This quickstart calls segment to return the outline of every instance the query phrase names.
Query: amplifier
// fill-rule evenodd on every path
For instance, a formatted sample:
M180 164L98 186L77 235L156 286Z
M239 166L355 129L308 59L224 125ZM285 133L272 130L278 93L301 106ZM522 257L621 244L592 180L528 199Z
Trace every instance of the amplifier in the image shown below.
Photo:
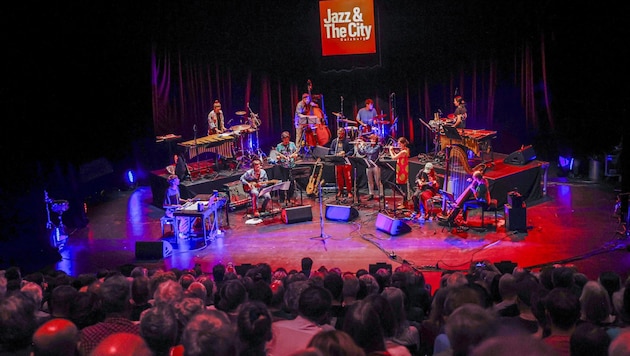
M249 194L244 191L242 183L238 180L233 182L227 183L224 185L228 192L229 196L229 210L233 211L239 208L246 207L251 200Z

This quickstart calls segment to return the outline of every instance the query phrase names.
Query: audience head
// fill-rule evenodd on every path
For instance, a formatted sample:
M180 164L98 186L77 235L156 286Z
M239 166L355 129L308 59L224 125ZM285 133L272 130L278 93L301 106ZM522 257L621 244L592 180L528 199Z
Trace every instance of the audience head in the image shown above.
M32 342L33 346L33 356L52 356L56 355L63 356L76 354L77 350L77 344L79 340L79 330L75 324L69 320L64 318L54 318L41 325L34 333Z
M579 323L571 335L570 340L570 356L606 356L611 340L604 328L598 326L588 322Z
M567 288L554 288L546 295L544 303L545 309L552 325L562 330L569 330L574 327L580 315L580 303L578 297Z
M164 303L171 305L179 301L183 298L184 293L182 285L171 279L167 279L167 280L159 284L156 289L153 296L155 304L156 305Z
M224 355L233 355L237 354L237 346L234 331L226 314L217 310L203 310L193 316L183 330L182 341L185 356Z
M330 292L325 288L317 286L309 286L300 293L298 303L298 310L300 315L317 324L323 324L328 323L329 313L332 303L332 298Z
M588 281L583 288L579 299L581 307L581 319L596 324L610 324L612 321L612 308L609 295L605 288L598 282L594 281Z
M239 307L237 319L237 330L240 341L242 345L240 354L249 354L253 355L257 353L256 350L264 350L266 343L272 339L272 327L273 317L265 304L259 301L249 301L244 303Z
M188 287L184 293L185 297L192 297L197 298L201 300L204 306L207 306L207 292L206 287L201 283L196 281L192 283L188 286Z
M469 355L473 356L557 356L556 352L541 339L528 334L517 334L513 335L497 335L486 339L476 346Z
M49 305L50 312L53 317L58 317L69 318L71 315L71 307L73 303L78 292L75 288L69 285L59 285L53 289L50 300Z
M23 292L17 290L8 293L5 298L0 300L0 331L0 345L2 345L5 351L14 352L29 347L31 342L31 338L37 326L35 314L36 308L32 299Z
M349 334L340 330L325 330L327 331L322 331L314 335L307 346L321 351L323 355L334 356L364 356L365 354L364 350L357 345Z
M374 305L364 300L360 300L349 307L345 315L343 325L343 331L350 335L356 344L363 349L366 354L373 352L381 352L386 350L384 333L379 315Z
M303 257L301 260L301 272L304 273L308 278L313 265L313 260L309 257Z
M344 285L344 281L341 275L336 273L329 273L324 276L323 286L332 294L333 300L342 301L343 297L342 293Z
M130 284L127 278L122 275L116 275L107 278L103 281L100 292L101 295L102 307L103 312L107 315L118 314L123 314L130 311L130 307L131 291Z
M148 347L157 355L166 355L171 348L177 344L179 336L179 327L174 309L169 305L163 304L158 306L152 307L143 312L140 322L140 334L147 343Z
M220 294L218 304L216 305L217 309L221 310L225 312L230 313L236 312L239 305L245 302L248 298L247 291L245 287L241 281L237 279L225 281L221 287L219 294Z
M152 352L145 341L140 335L123 332L117 332L106 337L94 348L90 354L90 356L153 356Z
M362 282L366 289L366 295L375 294L381 293L380 292L380 287L375 277L370 274L364 274L359 277L359 281Z
M498 327L494 314L488 310L477 304L464 304L453 311L446 322L445 329L453 351L453 355L467 355L473 348L484 340L496 334Z

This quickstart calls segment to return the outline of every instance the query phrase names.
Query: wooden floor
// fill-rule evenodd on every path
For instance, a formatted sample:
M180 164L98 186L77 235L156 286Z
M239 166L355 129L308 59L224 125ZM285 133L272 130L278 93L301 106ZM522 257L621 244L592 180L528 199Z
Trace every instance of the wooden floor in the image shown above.
M216 263L240 265L267 262L274 268L299 269L301 257L308 256L314 260L314 267L338 267L345 271L354 271L379 262L389 263L395 268L402 263L407 263L424 272L430 282L437 281L442 270L466 270L472 261L487 260L493 262L510 261L522 267L535 269L552 264L573 264L590 278L596 278L601 271L614 271L626 278L630 269L630 242L621 231L623 227L613 212L618 193L613 182L603 180L595 183L586 180L557 178L551 173L545 198L526 209L527 231L506 231L503 210L499 214L498 228L485 231L444 228L435 221L402 220L412 229L407 233L393 236L375 228L375 221L379 215L379 203L363 201L358 207L359 215L354 221L342 222L320 219L320 205L316 199L303 197L303 203L312 205L313 221L285 224L278 215L265 218L260 224L248 225L243 209L220 215L222 234L197 249L175 248L171 256L154 260L137 260L136 255L136 242L158 242L162 239L160 220L164 212L153 205L150 186L140 186L133 190L108 192L102 202L88 208L88 223L86 227L69 231L69 238L61 254L63 259L54 266L73 275L131 264L142 265L152 268L187 268L199 263L204 271L210 271ZM324 213L328 204L334 204L334 193L325 193L322 205ZM469 218L470 225L480 224L477 213ZM494 221L494 214L488 214L485 221Z

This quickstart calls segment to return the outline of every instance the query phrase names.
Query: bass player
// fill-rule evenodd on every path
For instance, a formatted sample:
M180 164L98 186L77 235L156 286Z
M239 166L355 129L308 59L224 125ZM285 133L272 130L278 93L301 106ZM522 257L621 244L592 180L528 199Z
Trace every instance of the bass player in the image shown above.
M244 190L249 193L252 201L252 208L254 217L259 217L261 212L265 211L268 204L271 200L271 196L269 192L260 197L260 193L259 188L267 185L269 180L266 171L261 168L263 163L258 159L254 159L252 162L252 167L243 174L240 178L240 180L243 185ZM263 199L261 210L258 210L258 199Z

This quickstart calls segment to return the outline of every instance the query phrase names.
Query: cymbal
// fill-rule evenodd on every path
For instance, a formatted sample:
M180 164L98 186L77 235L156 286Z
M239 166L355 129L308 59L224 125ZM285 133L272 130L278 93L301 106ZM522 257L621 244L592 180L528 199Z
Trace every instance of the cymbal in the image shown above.
M250 125L246 125L242 124L244 125L236 125L229 128L232 131L242 131L250 129L251 127Z
M357 122L353 120L343 119L337 119L338 121L343 122L354 125L355 125L359 124Z
M387 117L387 114L380 114L382 115L378 115L373 118L373 119L377 120L375 119L379 119Z
M333 115L339 117L337 118L341 117L344 117L344 115L340 113L334 112L332 112Z
M377 124L390 124L390 121L386 120L375 120L374 123Z
M235 115L240 116L245 116L247 114L246 111L237 111L235 114Z

